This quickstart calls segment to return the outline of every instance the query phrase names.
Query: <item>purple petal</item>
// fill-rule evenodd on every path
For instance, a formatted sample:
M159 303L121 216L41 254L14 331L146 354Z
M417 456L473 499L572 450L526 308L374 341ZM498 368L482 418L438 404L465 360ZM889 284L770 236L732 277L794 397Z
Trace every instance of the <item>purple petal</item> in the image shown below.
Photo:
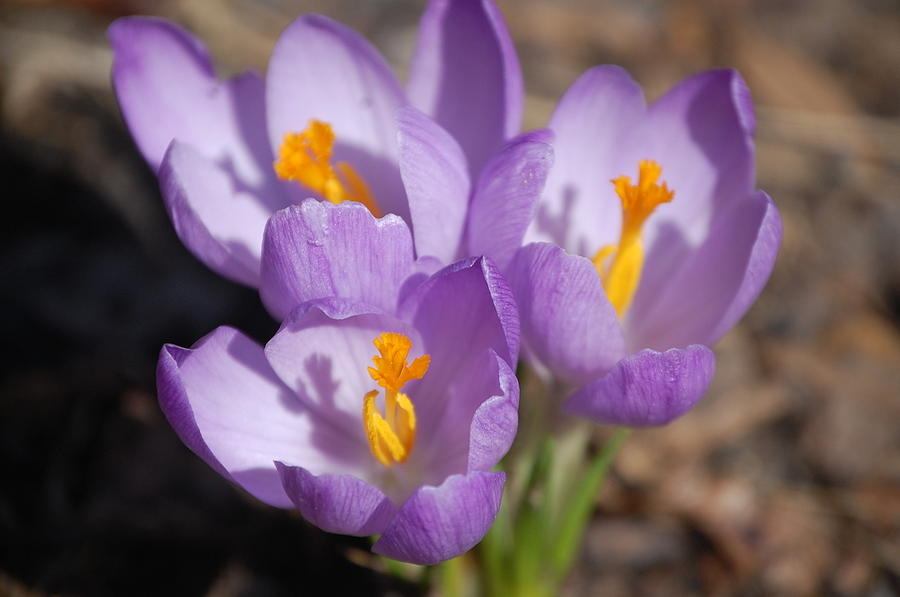
M448 478L439 487L423 486L401 506L398 514L373 547L374 552L399 560L424 565L435 564L465 553L481 540L493 522L499 509L505 477L503 472L489 472L477 471L464 475L455 475Z
M536 358L562 380L574 385L580 385L608 371L625 353L623 332L613 308L606 296L596 269L590 261L582 257L569 255L559 247L545 243L536 243L525 246L518 251L509 271L509 280L519 305L523 339L527 354Z
M160 19L141 17L131 17L118 20L109 27L109 35L114 52L113 82L123 115L142 154L154 169L158 168L171 141L176 138L195 147L202 154L228 170L245 187L261 193L273 184L272 155L265 129L265 101L263 80L254 73L247 73L224 82L217 79L205 48L196 38L183 29ZM278 188L269 188L270 192L278 194Z
M335 162L348 162L367 183L383 213L394 213L408 220L409 214L397 163L397 132L395 118L397 108L406 103L403 93L391 70L374 47L354 31L319 15L306 15L297 19L283 32L274 49L269 65L266 94L269 120L268 132L272 145L277 151L285 134L304 130L312 118L329 123L335 132L336 140L333 157Z
M377 220L362 204L347 202L337 205L310 199L297 206L292 206L276 213L267 224L263 244L261 297L270 312L278 319L283 319L295 306L310 300L334 296L369 304L388 312L395 311L402 282L414 271L412 239L406 223L397 216L389 215Z
M400 307L401 318L411 322L420 331L432 358L432 368L436 362L450 363L449 370L465 371L465 362L491 348L509 363L515 363L518 357L519 339L519 324L517 308L509 286L493 264L485 258L471 258L446 267L416 288Z
M413 344L409 359L416 358L426 352L423 341L415 329L391 316L384 314L376 308L344 299L332 298L305 303L291 313L265 348L266 357L279 378L296 393L304 404L346 435L349 441L359 444L368 453L368 446L362 420L363 399L367 392L377 388L367 370L377 352L373 344L374 338L385 332L402 333L411 339ZM290 464L295 464L287 459L281 459ZM372 463L377 462L369 456Z
M465 157L456 141L439 125L410 105L398 112L400 158L400 170L408 198L413 227L417 256L434 256L446 263L454 261L459 253L469 199L470 183Z
M560 245L570 253L591 256L604 244L614 242L618 234L621 219L620 204L610 180L622 172L619 158L622 142L638 123L646 108L641 89L623 69L613 66L600 66L592 69L583 74L562 97L551 119L550 127L554 133L554 165L548 177L543 199L526 237L526 241L548 241ZM637 167L636 163L628 166L628 173Z
M159 170L159 181L166 208L180 239L193 254L214 271L232 280L251 286L259 286L260 256L264 229L271 212L254 195L235 188L232 178L223 170L190 146L174 140Z
M408 90L412 103L434 118L459 141L469 160L470 172L476 175L492 154L500 148L503 142L518 132L521 122L524 94L520 68L513 44L500 13L491 0L431 0L420 22L419 37L410 69Z
M469 432L468 471L485 470L493 468L508 451L515 437L518 425L519 385L513 369L495 353L492 353L496 367L496 374L493 367L486 369L492 382L496 386L491 397L480 404L471 419L471 427Z
M187 446L222 475L234 481L260 500L279 507L289 507L291 503L284 492L274 464L275 459L300 464L316 474L357 474L367 464L365 448L347 443L327 425L313 418L286 386L282 384L269 366L259 345L234 329L221 327L199 341L190 350L167 344L162 350L157 370L157 383L161 408L178 435Z
M652 253L654 240L669 227L674 227L684 238L688 247L696 247L704 239L715 216L730 202L744 199L753 191L755 160L752 133L752 114L746 85L737 72L730 70L704 72L684 80L652 105L643 120L622 148L626 170L620 173L636 176L638 160L650 158L662 165L662 178L675 193L674 201L659 207L647 224L645 245ZM672 268L661 260L656 266L663 276ZM646 264L644 275L652 277L655 273L650 264Z
M509 143L489 161L483 170L474 194L469 215L467 235L470 255L488 255L504 272L515 252L520 246L533 215L536 202L544 187L553 159L553 148L549 145L552 135L549 131L534 131L520 136Z
M701 345L693 345L683 349L672 349L662 352L646 349L622 359L609 373L584 387L571 397L566 405L567 411L599 422L631 426L644 426L663 425L686 413L703 396L709 385L715 369L715 357L710 349Z
M713 223L710 236L681 269L670 276L663 290L649 308L641 310L635 305L626 324L629 345L635 348L649 347L659 349L696 343L712 344L736 323L757 297L771 273L781 240L782 226L777 208L766 194L760 191L741 201L732 202Z
M357 536L364 536L382 533L396 513L397 509L388 497L379 489L355 477L348 475L314 475L304 468L288 466L280 462L275 462L286 493L307 521L328 532Z

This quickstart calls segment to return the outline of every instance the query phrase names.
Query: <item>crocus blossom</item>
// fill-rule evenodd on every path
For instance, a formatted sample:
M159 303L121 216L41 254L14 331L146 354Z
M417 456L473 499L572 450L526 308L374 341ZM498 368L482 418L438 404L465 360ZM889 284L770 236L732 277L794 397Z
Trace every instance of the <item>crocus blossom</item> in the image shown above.
M363 203L376 215L397 214L412 227L418 256L433 256L446 263L493 248L500 261L507 261L520 242L550 159L546 133L535 133L507 142L520 127L523 97L521 75L516 55L501 15L491 0L432 0L424 11L406 93L376 49L355 32L320 15L304 15L289 26L276 43L265 79L251 72L224 81L217 79L203 44L181 28L158 19L134 17L119 20L109 28L114 51L113 82L125 120L146 160L158 171L167 210L183 243L218 274L251 286L259 286L263 231L270 215L309 196L337 203L348 200ZM484 228L484 212L505 223L504 234L493 237Z
M564 94L551 119L556 159L525 242L509 269L510 281L521 310L523 349L532 361L574 390L565 407L571 412L600 421L634 426L663 424L687 412L706 391L714 371L714 355L708 347L731 328L753 302L771 273L782 232L780 217L770 197L754 188L754 114L747 87L735 71L708 71L685 80L648 108L638 85L619 67L603 66L588 71Z
M362 237L392 237L383 255L401 285L379 279L375 271L320 271L321 284L356 284L361 295L380 298L380 306L345 297L310 300L293 309L265 348L231 327L220 327L188 349L168 345L162 349L157 371L161 408L184 443L222 475L266 503L280 507L296 507L309 522L327 531L351 535L380 535L372 550L392 558L420 564L433 564L466 552L483 537L498 511L505 475L492 469L509 448L517 428L518 386L513 369L518 350L518 319L511 292L487 259L468 259L428 275L412 259L412 243L406 224L396 215L377 220L360 204L333 205L310 200L281 214L283 219L300 218L303 207L338 225L356 226Z

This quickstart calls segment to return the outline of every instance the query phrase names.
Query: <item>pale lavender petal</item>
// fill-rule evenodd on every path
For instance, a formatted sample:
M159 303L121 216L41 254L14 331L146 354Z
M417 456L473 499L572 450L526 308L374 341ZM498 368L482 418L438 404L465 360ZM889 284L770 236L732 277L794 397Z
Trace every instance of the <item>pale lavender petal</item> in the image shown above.
M293 390L304 404L346 435L349 441L356 443L368 452L362 417L363 400L366 393L377 388L367 370L377 352L373 344L375 338L386 331L404 334L413 341L409 359L413 359L425 353L423 341L417 332L407 324L370 306L339 298L331 298L305 303L291 313L265 348L266 357L279 378Z
M266 117L264 83L258 75L249 72L227 81L217 80L205 47L194 37L183 29L160 19L141 17L129 17L118 20L109 27L109 35L114 52L113 83L123 115L142 154L154 169L158 168L171 141L176 138L195 147L198 151L225 169L245 188L261 194L274 194L271 201L282 202L278 188L273 186L272 155L265 129Z
M417 287L401 305L401 318L412 323L420 331L434 362L437 354L442 362L455 364L449 369L466 370L464 363L488 349L492 349L509 363L516 363L519 346L519 320L514 298L508 284L493 264L487 258L470 258L448 266Z
M652 158L662 166L662 178L675 193L674 201L659 207L647 224L645 244L652 253L655 240L668 225L677 228L689 248L698 246L706 236L713 218L730 202L744 199L753 191L755 166L752 110L746 85L736 71L721 70L704 72L684 80L652 105L640 125L621 147L626 169L621 173L636 177L638 160ZM653 264L646 264L644 276L654 276ZM662 276L669 266L660 262L658 266Z
M264 227L271 212L252 194L235 187L231 176L190 146L174 140L159 170L160 186L168 214L180 239L194 255L214 271L232 280L251 286L258 286L260 279L260 259Z
M186 445L222 475L231 479L260 500L279 507L289 507L291 503L283 489L273 461L280 460L301 465L315 474L360 474L368 465L366 446L349 444L325 422L315 419L290 390L282 384L267 362L260 346L236 330L222 327L200 340L190 349L169 345L163 346L157 370L157 384L161 408L178 435Z
M571 253L591 257L604 244L614 242L617 237L621 220L620 203L609 180L623 172L619 159L623 140L634 128L646 111L642 90L624 70L615 66L600 66L587 71L570 88L561 99L551 119L550 127L554 134L554 164L548 177L545 191L532 224L526 236L526 242L549 241L561 246Z
M771 273L781 239L782 225L777 208L766 194L760 191L741 201L732 202L713 223L709 238L691 257L680 270L672 273L663 290L647 310L633 309L626 324L627 340L632 349L649 347L659 350L672 346L683 346L694 343L712 344L737 321L755 300Z
M647 349L622 359L609 373L584 387L569 399L565 407L567 411L599 422L636 427L666 424L690 410L707 390L715 369L715 357L710 349L700 344L659 352Z
M458 556L472 548L482 539L493 522L499 509L505 477L503 472L476 471L465 475L455 475L448 478L439 487L423 486L402 505L397 515L373 547L374 552L399 560L424 565L435 564Z
M582 257L569 255L558 246L546 243L534 243L525 246L518 251L509 270L508 277L519 306L524 346L528 355L537 359L560 379L573 385L580 385L608 371L625 353L624 336L615 311L606 296L596 269L590 261Z
M515 252L521 245L553 161L553 150L549 143L553 135L548 131L542 130L524 134L511 141L488 162L481 174L473 197L469 213L467 230L468 254L489 256L501 270L505 271Z
M371 44L351 29L318 15L306 15L297 19L283 32L273 51L267 76L266 98L268 110L268 132L273 147L278 150L285 134L304 130L313 118L332 125L336 138L333 160L348 162L367 183L383 213L394 213L408 220L409 214L397 163L397 129L395 119L396 109L406 103L403 92L387 64Z
M502 17L492 0L431 0L420 22L419 37L411 65L408 89L412 103L434 118L459 141L469 159L470 172L477 174L488 159L504 142L519 131L524 96L521 72L514 47Z
M409 105L398 112L400 159L400 169L409 203L417 256L433 256L447 263L454 261L459 253L469 200L470 182L465 157L457 142L435 122Z
M369 304L388 312L395 312L402 283L414 270L413 241L406 223L397 216L388 215L380 219L374 218L366 207L356 202L345 202L338 205L309 199L298 206L292 206L276 213L267 224L263 244L261 297L268 310L278 319L283 319L295 307L309 300L335 296Z
M365 536L382 533L396 513L397 508L381 490L356 477L348 475L314 475L304 468L289 466L280 462L275 462L285 491L296 507L307 521L325 531L354 536Z

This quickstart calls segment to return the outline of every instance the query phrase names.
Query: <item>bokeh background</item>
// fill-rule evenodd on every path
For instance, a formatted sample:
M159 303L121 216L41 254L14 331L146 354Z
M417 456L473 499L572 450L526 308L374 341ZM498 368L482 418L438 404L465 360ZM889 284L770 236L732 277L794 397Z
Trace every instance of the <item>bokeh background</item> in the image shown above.
M900 596L900 26L900 3L887 0L688 0L672 1L508 0L500 2L521 56L528 91L526 127L545 125L555 100L586 67L606 62L626 66L654 99L684 76L709 67L736 66L749 82L758 112L758 180L781 208L785 228L783 248L768 287L741 324L718 345L719 371L709 395L694 412L667 428L636 433L628 442L601 497L567 596ZM0 4L0 174L3 202L0 220L0 337L5 342L0 379L0 595L237 595L420 594L420 588L382 574L361 540L325 535L292 514L261 506L228 485L181 445L156 406L153 376L157 352L164 341L188 345L218 324L233 324L264 340L276 329L253 292L218 279L183 250L166 219L153 176L138 155L121 120L109 82L111 56L104 29L117 16L154 13L184 24L206 41L223 76L251 67L263 70L278 33L300 12L318 11L352 25L373 40L401 73L406 69L423 0L297 0L3 0Z

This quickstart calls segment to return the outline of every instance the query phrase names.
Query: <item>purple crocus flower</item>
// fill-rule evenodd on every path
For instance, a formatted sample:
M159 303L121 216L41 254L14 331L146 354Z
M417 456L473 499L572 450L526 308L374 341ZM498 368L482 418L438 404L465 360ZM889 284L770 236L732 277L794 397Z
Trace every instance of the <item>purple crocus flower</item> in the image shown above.
M493 248L500 261L508 261L524 234L531 208L550 160L546 133L535 133L507 142L520 126L523 96L520 66L501 15L491 0L431 0L422 18L406 93L376 49L355 32L322 16L304 15L284 30L275 47L265 80L251 71L223 82L215 77L208 54L198 40L180 28L159 19L126 17L109 28L115 55L113 82L125 120L146 160L158 171L167 210L183 243L218 274L251 286L259 286L263 230L274 212L311 196L336 203L348 200L365 204L376 215L397 214L411 226L418 256L433 256L446 263ZM504 225L499 236L486 229L485 211Z
M769 277L783 232L779 215L770 197L754 188L754 115L748 89L735 71L710 71L688 78L648 108L640 88L620 67L604 66L589 70L566 92L551 118L556 160L526 240L535 242L519 250L508 274L520 307L524 353L575 391L565 406L570 412L600 421L633 426L665 424L690 409L706 390L714 371L714 356L710 348L748 309Z
M360 204L333 205L310 200L282 215L285 219L305 208L338 226L353 226L359 235L381 245L379 257L403 284L381 279L372 270L321 270L319 279L335 285L354 284L365 296L382 298L382 306L341 297L307 301L290 312L273 338L263 347L233 328L219 328L188 349L167 345L162 350L157 372L161 407L183 442L215 470L262 501L278 507L296 507L308 521L326 531L359 536L380 534L373 551L393 558L420 564L433 564L464 553L481 539L498 513L505 473L491 470L509 448L517 428L518 387L513 368L518 350L518 319L511 291L485 258L465 260L426 276L412 257L412 240L404 222L396 215L377 220ZM364 247L364 241L346 250Z

